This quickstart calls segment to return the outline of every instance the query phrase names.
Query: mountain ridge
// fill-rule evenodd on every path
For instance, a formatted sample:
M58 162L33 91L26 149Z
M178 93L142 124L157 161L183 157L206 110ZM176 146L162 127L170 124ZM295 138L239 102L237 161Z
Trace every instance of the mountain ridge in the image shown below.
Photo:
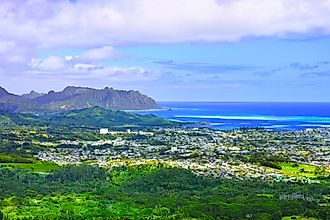
M159 108L154 99L137 91L131 90L117 90L112 88L106 87L103 89L97 89L88 87L68 86L61 91L57 92L52 90L45 94L39 93L32 90L29 94L18 95L12 94L0 86L0 110L4 110L12 112L30 112L34 113L53 112L65 110L75 110L98 106L106 109L119 110L138 110Z
M21 96L29 99L33 99L39 97L46 94L43 93L39 93L33 90L32 89L29 93L21 95Z
M4 89L4 88L0 86L0 99L1 97L11 94L8 92L6 92L8 91Z

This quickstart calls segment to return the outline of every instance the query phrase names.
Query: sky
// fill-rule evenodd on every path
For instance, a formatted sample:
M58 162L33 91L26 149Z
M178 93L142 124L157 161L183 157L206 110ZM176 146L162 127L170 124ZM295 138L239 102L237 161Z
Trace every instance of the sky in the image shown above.
M0 0L0 85L12 93L21 94L34 90L39 92L58 91L70 85L100 88L109 87L128 90L138 90L160 101L241 101L330 102L330 0L134 0Z

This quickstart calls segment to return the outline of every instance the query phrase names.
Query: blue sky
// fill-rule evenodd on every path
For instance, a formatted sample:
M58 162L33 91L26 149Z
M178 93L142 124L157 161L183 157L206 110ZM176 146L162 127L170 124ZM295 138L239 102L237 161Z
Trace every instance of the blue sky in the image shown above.
M33 89L37 91L61 90L67 85L86 86L100 88L107 86L122 89L131 89L138 90L160 101L330 101L330 23L328 17L330 13L330 0L317 0L312 2L307 0L280 0L276 1L242 0L225 1L221 0L152 0L130 1L126 0L110 1L101 0L95 1L80 0L74 1L58 0L5 1L0 2L1 30L7 30L0 34L0 54L3 58L0 62L0 85L15 93L26 93Z

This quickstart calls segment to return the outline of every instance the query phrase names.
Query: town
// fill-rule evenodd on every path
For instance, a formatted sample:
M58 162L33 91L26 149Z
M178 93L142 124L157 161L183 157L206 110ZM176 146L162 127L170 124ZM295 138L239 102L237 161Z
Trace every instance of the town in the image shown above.
M262 129L242 129L227 131L220 131L203 128L159 128L146 131L109 131L101 128L100 133L105 137L97 141L75 140L63 140L53 143L51 148L47 142L40 142L39 145L49 146L34 156L42 161L50 161L60 164L79 164L83 163L94 164L104 167L109 167L122 165L128 161L138 163L155 160L167 165L191 170L196 174L215 178L240 179L247 179L254 178L275 181L289 181L318 182L313 177L330 175L330 129L309 129L301 131L273 131Z
M0 128L0 182L0 187L3 192L0 205L0 213L8 219L21 219L33 210L33 215L47 215L49 219L61 214L56 214L58 209L58 200L67 201L63 207L71 207L70 217L63 219L71 219L80 200L84 202L83 211L94 212L90 215L97 216L100 212L103 216L140 216L141 210L152 210L159 219L184 219L185 215L195 216L195 209L201 204L211 209L218 206L209 205L210 199L226 206L232 203L242 205L243 213L229 207L227 212L218 211L207 215L214 216L232 214L234 219L252 219L245 216L255 216L259 213L269 213L269 219L278 219L297 218L301 216L321 216L321 220L328 218L330 162L330 129L326 128L291 131L268 130L263 128L237 129L226 131L198 127L178 126L161 127L153 126L136 128L118 127L69 127L41 125L37 126L13 126L9 124ZM168 218L166 213L156 213L160 206L167 207L170 198L174 206L167 213L182 213L176 218ZM117 210L132 210L138 207L138 212L118 212ZM278 212L277 218L271 218L274 212ZM182 209L182 197L186 203ZM262 208L255 211L251 207ZM47 207L47 212L43 211L43 207ZM44 204L36 208L36 204ZM145 217L151 214L146 212Z

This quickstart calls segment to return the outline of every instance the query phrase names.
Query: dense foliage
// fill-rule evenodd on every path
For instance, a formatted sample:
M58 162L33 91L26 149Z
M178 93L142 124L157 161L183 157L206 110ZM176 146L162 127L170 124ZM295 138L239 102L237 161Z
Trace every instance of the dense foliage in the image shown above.
M186 218L211 219L279 219L283 216L299 215L312 216L322 219L330 219L329 196L329 183L304 185L284 183L271 183L247 180L237 181L214 179L207 179L197 176L186 170L165 168L160 165L141 165L129 168L125 167L116 168L110 171L92 166L83 165L64 167L47 175L27 172L19 169L11 170L4 168L0 169L0 219L90 219L94 218L107 219L182 219Z
M176 123L163 119L151 114L147 115L140 115L123 111L109 110L103 108L97 107L92 107L83 109L66 111L37 115L31 114L0 112L1 115L0 120L0 124L11 126L14 124L21 125L39 126L62 127L82 127L87 128L114 127L123 126L128 128L131 127L158 126L166 126L173 125Z
M33 161L33 160L29 158L25 158L20 156L14 155L0 154L0 163L32 163Z
M171 122L158 118L152 115L141 116L125 112L107 110L96 107L92 108L43 115L21 114L5 114L0 116L0 220L5 219L280 219L285 216L296 215L321 219L330 219L330 182L328 169L324 166L319 166L293 161L285 154L278 156L268 153L269 146L263 146L262 151L252 150L260 145L274 142L264 139L264 134L260 135L261 139L253 140L251 133L248 139L231 138L225 141L226 151L222 151L217 148L198 148L206 143L222 144L224 139L217 139L213 133L192 131L185 135L178 135L175 129L159 129L158 125L173 126ZM204 165L216 158L221 158L234 168L241 161L264 169L275 168L274 171L285 174L287 183L262 179L270 173L265 172L259 179L242 178L239 174L235 177L229 176L225 179L218 176L214 179L198 176L187 170L172 167L173 163L159 163L164 159L173 158L182 163L199 162ZM120 166L109 170L89 165L69 166L61 166L57 165L70 161L71 156L86 153L86 157L74 163L94 164L103 158L107 166ZM312 150L321 149L319 145L326 143L309 136L301 136L301 144L313 142ZM59 150L64 158L59 161L36 157L41 152L54 152L55 156ZM290 178L308 178L315 184L291 183ZM99 134L99 127L108 127L116 132L104 135ZM251 154L235 153L236 149L243 149L242 143ZM137 128L138 132L126 132L126 128ZM146 160L147 151L153 162ZM182 145L188 153L176 147ZM102 157L102 155L112 155L111 159ZM274 135L275 138L281 137L283 133ZM125 163L132 160L136 163ZM245 141L252 140L250 144ZM236 171L229 169L225 171Z

